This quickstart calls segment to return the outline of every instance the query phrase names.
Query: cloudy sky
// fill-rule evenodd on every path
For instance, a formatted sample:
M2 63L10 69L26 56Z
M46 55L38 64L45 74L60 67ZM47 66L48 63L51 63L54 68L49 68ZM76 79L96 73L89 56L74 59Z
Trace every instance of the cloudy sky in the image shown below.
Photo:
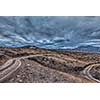
M9 17L2 16L1 18L0 16L0 46L14 47L18 47L26 45L33 45L46 48L54 49L75 48L79 46L85 45L89 45L99 47L100 45L100 17L96 17L92 16L88 17L89 16L84 16L80 17L80 16L75 17L67 16L57 16L53 17L49 16L30 16L32 17L27 16L17 17L19 16L11 17L7 16Z

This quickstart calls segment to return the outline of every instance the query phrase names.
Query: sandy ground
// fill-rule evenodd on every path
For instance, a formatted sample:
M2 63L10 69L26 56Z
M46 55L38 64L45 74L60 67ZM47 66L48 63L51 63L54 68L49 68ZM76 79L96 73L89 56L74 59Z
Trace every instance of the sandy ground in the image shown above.
M5 66L4 65L7 61L15 59L20 61L20 66L15 70L14 71L14 67L17 67L17 65L12 64L8 66L5 69L1 70L0 71L0 75L2 75L1 81L1 82L8 83L86 83L95 82L99 82L100 70L99 63L100 65L100 54L96 53L86 53L71 51L59 51L43 49L38 48L34 47L25 47L21 48L0 48L0 55L1 53L0 62L1 68ZM27 58L23 58L23 59L20 57L25 57ZM36 55L34 56L32 58L32 55ZM94 65L97 64L98 64L98 66ZM8 73L13 72L10 74L8 74ZM2 79L3 77L4 79L3 81ZM29 56L27 57L26 56ZM8 70L9 69L11 70Z

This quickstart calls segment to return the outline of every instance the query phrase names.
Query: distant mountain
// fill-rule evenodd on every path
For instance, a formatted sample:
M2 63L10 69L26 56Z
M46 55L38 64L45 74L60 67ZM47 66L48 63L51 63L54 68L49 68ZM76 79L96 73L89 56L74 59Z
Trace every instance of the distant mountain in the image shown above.
M96 47L88 45L89 46L81 46L77 48L73 49L76 50L82 51L95 52L100 52L100 47Z

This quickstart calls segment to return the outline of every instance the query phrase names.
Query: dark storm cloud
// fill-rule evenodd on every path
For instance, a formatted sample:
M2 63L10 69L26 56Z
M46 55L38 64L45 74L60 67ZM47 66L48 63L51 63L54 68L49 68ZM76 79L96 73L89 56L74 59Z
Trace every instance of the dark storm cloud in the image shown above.
M97 43L97 45L99 45L100 33L100 17L90 16L84 16L80 17L80 16L75 17L67 16L57 16L53 17L49 16L43 16L45 17L40 16L34 17L35 16L28 17L30 16L17 17L19 16L13 17L13 16L11 17L8 16L4 17L0 17L0 46L11 46L9 47L15 46L30 45L34 45L42 47L51 48L63 48L76 47L81 45L90 44L95 45L91 43L91 41Z

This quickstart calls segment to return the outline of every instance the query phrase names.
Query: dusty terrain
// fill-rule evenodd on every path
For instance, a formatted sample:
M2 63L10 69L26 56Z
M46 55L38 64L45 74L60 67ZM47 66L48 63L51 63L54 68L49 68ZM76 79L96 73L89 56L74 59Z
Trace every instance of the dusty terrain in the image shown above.
M42 49L35 47L31 47L27 46L29 47L15 48L0 48L0 82L7 83L53 83L76 83L95 83L95 82L99 83L100 81L100 54L96 53L89 53L70 51L58 51L52 50Z

